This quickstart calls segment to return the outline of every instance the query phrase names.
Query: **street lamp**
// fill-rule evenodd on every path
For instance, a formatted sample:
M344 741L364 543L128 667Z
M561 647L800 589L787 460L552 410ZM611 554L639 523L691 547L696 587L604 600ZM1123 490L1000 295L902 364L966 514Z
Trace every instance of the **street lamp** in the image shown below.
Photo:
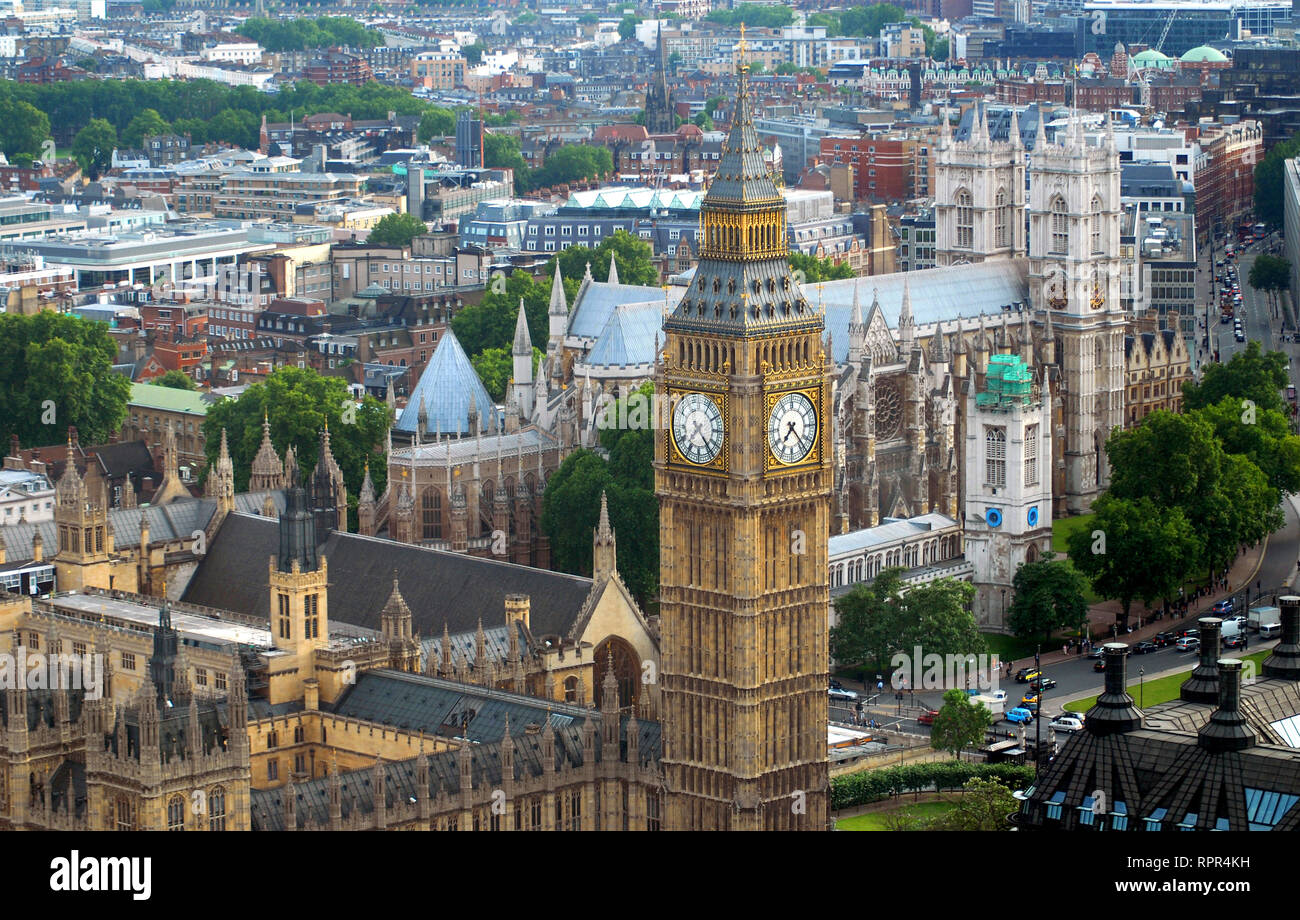
M1140 693L1139 708L1144 710L1144 667L1139 667L1139 677Z

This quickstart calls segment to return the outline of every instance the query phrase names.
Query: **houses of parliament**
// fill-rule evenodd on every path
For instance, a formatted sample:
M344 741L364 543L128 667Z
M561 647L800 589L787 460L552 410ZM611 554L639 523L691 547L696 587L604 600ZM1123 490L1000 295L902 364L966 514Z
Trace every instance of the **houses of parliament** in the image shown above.
M238 830L371 829L488 830L827 829L828 538L832 509L831 371L822 315L803 295L788 268L784 208L754 132L743 65L737 116L702 214L707 238L697 269L698 284L664 323L665 343L652 362L656 387L675 398L671 424L655 448L655 481L661 505L662 609L647 617L618 576L616 536L604 504L593 537L593 577L583 578L344 530L342 483L323 431L319 465L306 480L260 454L258 492L238 495L224 439L203 500L182 496L151 509L109 508L106 488L79 473L72 448L56 488L54 521L5 529L14 559L44 564L47 538L59 593L0 594L0 632L15 660L101 661L103 685L16 679L0 689L0 829ZM151 582L147 562L155 553L163 563ZM172 538L161 547L149 527Z

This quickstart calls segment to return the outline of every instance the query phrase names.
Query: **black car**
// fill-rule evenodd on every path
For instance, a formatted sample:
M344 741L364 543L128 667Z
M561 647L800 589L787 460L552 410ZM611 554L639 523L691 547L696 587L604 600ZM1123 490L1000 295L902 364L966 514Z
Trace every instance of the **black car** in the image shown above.
M1222 648L1228 649L1247 648L1247 641L1245 636L1242 632L1235 635L1222 640Z
M829 681L829 688L831 689L840 690L844 689L842 685L838 679L832 678Z
M1135 644L1131 650L1133 654L1144 654L1157 651L1160 647L1154 641L1148 640L1144 640Z
M1199 638L1200 632L1199 626L1189 626L1177 631L1177 636L1180 638L1194 637Z
M1173 645L1179 637L1178 633L1173 631L1165 631L1154 636L1152 640L1159 649Z
M1028 682L1031 689L1038 691L1055 688L1057 683L1054 679L1045 676L1041 676Z
M1106 668L1106 661L1105 657L1099 657L1094 663L1093 670L1097 672L1103 672Z

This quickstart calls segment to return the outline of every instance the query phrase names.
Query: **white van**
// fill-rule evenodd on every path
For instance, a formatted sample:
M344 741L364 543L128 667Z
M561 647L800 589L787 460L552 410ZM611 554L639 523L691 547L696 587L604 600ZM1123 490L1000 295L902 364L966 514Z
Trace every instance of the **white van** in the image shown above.
M1226 639L1240 634L1246 621L1245 617L1240 615L1235 617L1225 618L1221 624L1220 629L1221 637Z
M1260 626L1258 634L1260 639L1264 640L1276 638L1281 635L1281 626L1277 623L1271 623Z

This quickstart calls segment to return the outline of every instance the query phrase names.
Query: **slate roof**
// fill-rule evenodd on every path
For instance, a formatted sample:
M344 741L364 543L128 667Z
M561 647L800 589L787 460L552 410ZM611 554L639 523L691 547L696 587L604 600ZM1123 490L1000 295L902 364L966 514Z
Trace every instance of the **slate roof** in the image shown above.
M653 305L662 313L665 297L663 289L655 287L591 282L574 303L568 324L567 335L575 337L595 340L600 338L617 307L624 305ZM669 288L667 295L669 305L675 304L685 294L682 288L675 286Z
M427 431L431 437L437 432L469 434L469 408L472 400L476 406L481 426L495 416L493 402L455 335L449 328L442 337L395 425L395 429L410 433L418 430L420 404L423 399L427 414Z
M140 546L141 520L148 514L151 543L189 539L195 530L205 530L216 512L218 504L214 499L179 499L162 506L142 506L130 509L109 509L108 518L114 538L114 550L119 551ZM58 548L58 531L54 520L17 524L0 527L0 535L6 547L8 563L33 559L32 543L34 535L39 531L43 541L43 554L46 560L52 560ZM237 493L235 500L235 510L259 515L269 493L279 512L284 510L283 492Z
M440 635L445 622L452 633L474 631L481 616L486 626L504 622L505 595L517 593L530 595L530 625L533 636L566 635L590 591L592 579L332 530L318 552L329 560L329 612L331 620L377 630L381 628L380 612L388 597L390 580L395 569L403 596L412 610L414 629L423 636ZM269 558L279 552L278 522L258 515L230 514L210 543L183 595L181 601L269 618L269 594L264 577L248 574L266 571Z
M340 715L383 722L424 733L460 736L460 717L468 709L475 713L468 723L473 784L495 786L502 781L500 746L508 714L514 750L514 779L543 775L543 735L526 730L530 723L555 732L555 765L583 765L582 725L588 718L596 722L598 738L601 715L595 710L404 672L379 670L363 672L333 708ZM301 827L309 816L317 826L329 822L330 776L295 785L295 814ZM340 774L341 812L345 820L356 811L369 814L374 808L374 768ZM383 763L386 806L416 800L418 758ZM459 750L427 755L430 797L460 792ZM284 830L283 788L251 792L253 830ZM661 757L661 730L658 722L638 721L638 743L641 763L656 763ZM627 719L623 717L619 757L625 756ZM597 744L595 762L611 754Z
M594 366L612 366L645 365L654 362L654 338L662 327L663 303L621 304L615 308L595 344L582 363Z
M830 537L827 556L832 559L840 555L851 553L867 548L888 543L919 534L956 526L955 520L939 512L933 512L903 520L886 519L880 525Z

